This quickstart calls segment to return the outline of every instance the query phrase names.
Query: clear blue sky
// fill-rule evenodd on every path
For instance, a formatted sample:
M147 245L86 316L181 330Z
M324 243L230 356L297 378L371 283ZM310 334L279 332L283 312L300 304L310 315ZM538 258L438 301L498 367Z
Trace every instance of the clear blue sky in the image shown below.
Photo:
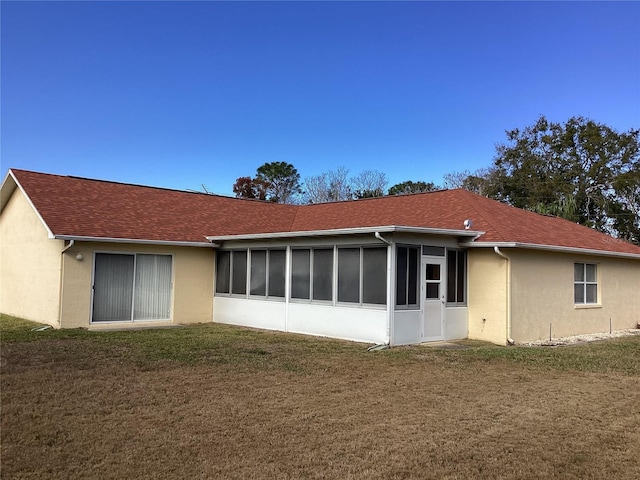
M345 165L353 175L368 169L386 172L391 185L405 180L441 182L445 173L489 166L506 129L532 125L541 114L564 123L570 116L585 116L621 131L640 127L640 2L120 2L1 2L1 171L16 168L184 189L200 189L203 183L211 191L228 195L237 176L253 176L257 167L268 161L292 162L303 178Z

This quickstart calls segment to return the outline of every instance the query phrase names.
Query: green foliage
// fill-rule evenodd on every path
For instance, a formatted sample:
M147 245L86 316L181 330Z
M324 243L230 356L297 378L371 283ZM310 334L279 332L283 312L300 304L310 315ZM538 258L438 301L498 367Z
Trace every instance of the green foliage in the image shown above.
M247 176L238 178L233 186L233 191L236 197L253 199L266 200L277 203L293 203L297 195L302 193L300 182L300 176L293 165L285 162L273 162L264 164L257 169L255 179Z
M507 131L507 143L497 144L495 161L490 169L467 175L461 180L453 174L451 180L458 182L460 187L497 199L517 207L547 214L556 215L618 237L640 244L640 146L638 129L620 133L607 126L582 117L573 117L563 124L550 122L542 115L533 126Z
M278 203L291 203L295 195L302 193L300 182L300 176L295 167L291 164L284 162L273 162L264 164L257 169L257 173L256 180L266 182L267 186L267 200Z
M390 187L388 191L388 195L397 195L427 192L434 191L441 188L431 182L418 181L416 182L410 181L406 181L397 184Z

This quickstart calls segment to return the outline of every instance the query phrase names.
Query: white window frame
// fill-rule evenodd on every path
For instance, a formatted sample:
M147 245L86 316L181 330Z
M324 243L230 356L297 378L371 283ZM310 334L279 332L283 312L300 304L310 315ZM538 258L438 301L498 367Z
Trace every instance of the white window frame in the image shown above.
M421 259L423 255L423 247L420 245L400 244L396 244L395 247L396 268L393 274L395 278L395 285L393 303L394 301L394 309L398 311L415 310L420 310L421 306L421 295L420 291L421 271ZM399 264L398 259L398 252L399 248L406 249L407 253L406 263L405 282L404 303L398 303L398 282L397 280ZM415 289L415 293L416 303L408 303L409 297L410 273L410 250L416 251L416 262Z
M446 248L445 265L445 274L446 306L451 307L467 306L468 292L468 250L451 248ZM449 283L451 279L453 275L454 288L454 292L456 293L456 301L449 301L449 295L452 293L449 289ZM449 259L451 254L455 254L455 268L452 276L450 275L449 266ZM459 289L460 278L459 274L460 270L462 266L463 274L462 285ZM462 253L465 256L463 262L460 262L460 257ZM463 298L463 301L457 300L461 294Z
M283 248L263 248L258 247L254 248L249 248L247 256L247 282L248 280L247 297L255 299L264 299L280 301L284 301L286 294L286 250ZM281 296L270 295L270 276L271 254L274 251L285 252L285 269L283 281L285 285L285 294ZM266 252L265 261L265 295L253 294L251 292L252 257L255 251L257 251Z
M578 262L574 262L574 279L573 283L574 287L574 304L576 307L593 306L599 306L601 294L600 291L598 278L599 274L598 263ZM587 286L595 286L596 297L594 302L588 301L587 294ZM587 275L587 266L593 266L595 271L595 280L588 280ZM577 302L575 298L575 290L579 285L582 289L582 296L583 300L581 302ZM582 266L582 280L577 280L575 277L576 266Z

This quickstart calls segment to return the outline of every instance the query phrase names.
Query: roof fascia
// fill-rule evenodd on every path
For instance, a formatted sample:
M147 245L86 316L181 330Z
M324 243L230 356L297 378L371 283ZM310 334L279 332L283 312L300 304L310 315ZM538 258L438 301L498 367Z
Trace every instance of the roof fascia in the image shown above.
M1 203L0 212L3 211L10 198L17 188L21 191L29 204L46 230L49 239L55 238L53 233L45 221L16 177L10 168L1 186Z
M206 242L170 241L137 239L119 238L98 237L65 235L56 235L52 238L63 240L72 240L82 242L91 242L114 243L137 244L151 245L174 246L197 247L211 248L218 246L214 243Z
M411 233L465 237L477 238L485 232L481 232L468 230L458 230L388 225L389 226L365 227L303 231L281 232L216 236L206 236L207 240L214 242L219 242L233 240L259 240L279 238L287 238L310 237L350 235L380 233Z
M506 248L518 248L540 250L563 253L570 253L586 255L606 256L611 257L626 258L640 260L640 254L591 249L572 247L567 247L551 245L536 244L517 242L459 242L460 246L479 248L491 248L495 247Z

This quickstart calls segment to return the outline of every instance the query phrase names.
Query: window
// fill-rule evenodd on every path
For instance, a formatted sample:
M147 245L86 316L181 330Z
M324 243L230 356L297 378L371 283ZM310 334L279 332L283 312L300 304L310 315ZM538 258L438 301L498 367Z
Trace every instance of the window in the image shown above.
M386 247L359 248L346 247L338 249L338 271L337 286L339 302L383 305L387 302L386 294L386 261L387 251Z
M318 300L331 301L333 296L333 248L324 248L322 249L313 249L313 300Z
M334 252L333 247L318 248L296 249L292 250L292 273L291 296L293 298L310 300L315 301L332 301L333 297L333 260Z
M339 248L338 252L338 302L360 303L360 248Z
M251 250L250 286L250 295L266 296L266 289L267 285L266 283L267 275L267 250Z
M269 263L268 270L269 274L268 279L268 290L267 295L270 297L285 298L285 274L286 252L283 250L269 250Z
M451 250L447 249L447 303L453 303L464 304L466 301L465 295L466 289L466 251L462 250Z
M284 250L250 250L250 295L254 296L284 298L285 285L285 259L286 255Z
M423 245L422 250L422 254L426 256L437 256L444 257L445 255L445 247Z
M226 294L230 293L231 256L231 251L217 251L216 278L216 293L222 293Z
M223 251L217 251L216 280L216 294L222 294L247 295L247 274L249 281L249 294L252 296L284 298L285 286L285 266L286 256L284 250L251 249L248 254L246 250Z
M363 269L362 273L363 285L362 303L369 304L386 304L387 283L386 279L387 265L387 248L363 248Z
M597 289L597 264L579 263L574 263L574 300L575 304L596 304L598 300Z
M231 276L232 294L236 294L245 295L247 286L247 251L232 251L232 269Z
M419 266L419 247L409 246L398 246L396 251L397 255L396 262L396 306L402 308L411 308L415 309L419 308L418 300L419 296L418 292Z
M426 299L440 299L440 288L441 272L441 268L439 264L426 264Z
M302 299L310 299L310 263L311 249L296 249L291 252L292 257L291 274L291 298Z
M170 319L172 264L172 255L136 254L122 254L96 253L94 267L93 300L93 308L92 321L97 322Z

